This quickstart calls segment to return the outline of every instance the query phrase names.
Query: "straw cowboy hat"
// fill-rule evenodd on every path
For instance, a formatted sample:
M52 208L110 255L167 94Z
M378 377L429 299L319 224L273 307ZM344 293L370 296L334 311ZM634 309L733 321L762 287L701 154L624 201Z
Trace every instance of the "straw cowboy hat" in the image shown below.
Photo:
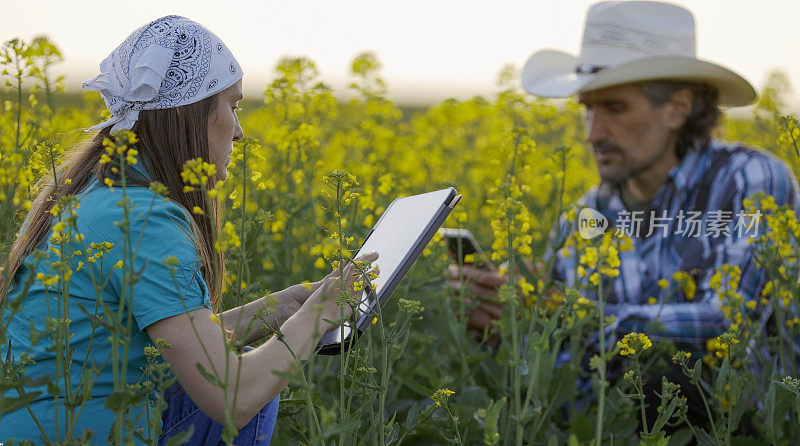
M605 1L591 5L587 13L580 53L578 57L556 50L542 50L532 55L524 66L521 76L522 85L528 92L541 97L566 97L579 93L632 82L661 79L696 81L711 84L719 89L721 106L742 106L753 102L757 95L752 85L740 75L724 66L696 58L695 25L693 14L683 7L667 3L644 1Z

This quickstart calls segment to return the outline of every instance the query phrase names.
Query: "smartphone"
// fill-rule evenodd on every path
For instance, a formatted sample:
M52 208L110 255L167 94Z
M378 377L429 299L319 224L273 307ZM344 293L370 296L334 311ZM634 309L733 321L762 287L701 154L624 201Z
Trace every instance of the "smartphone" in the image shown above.
M446 242L450 257L461 264L472 264L477 267L483 269L490 269L490 264L488 258L484 253L469 230L456 228L441 228L439 231L444 238Z

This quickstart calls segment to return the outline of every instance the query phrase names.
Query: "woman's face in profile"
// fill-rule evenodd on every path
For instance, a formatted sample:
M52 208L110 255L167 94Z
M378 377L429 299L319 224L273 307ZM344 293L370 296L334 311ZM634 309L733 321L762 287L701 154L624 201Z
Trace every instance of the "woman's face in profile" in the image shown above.
M238 102L243 98L242 89L242 79L217 95L217 103L208 120L208 135L210 162L216 166L218 179L224 181L227 177L227 167L231 160L232 142L237 141L243 137L243 131L240 125L236 111L238 107Z

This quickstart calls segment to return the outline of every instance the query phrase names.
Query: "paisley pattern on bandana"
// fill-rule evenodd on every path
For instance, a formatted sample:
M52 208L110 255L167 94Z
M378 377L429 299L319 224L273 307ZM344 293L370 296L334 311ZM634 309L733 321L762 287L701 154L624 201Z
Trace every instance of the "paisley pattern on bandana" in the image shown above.
M136 30L101 63L102 74L84 83L83 88L92 91L100 91L112 116L109 120L90 129L94 130L113 124L112 132L131 128L137 119L139 110L171 108L194 103L227 88L242 77L242 71L237 61L219 38L201 25L183 17L173 15L160 18Z

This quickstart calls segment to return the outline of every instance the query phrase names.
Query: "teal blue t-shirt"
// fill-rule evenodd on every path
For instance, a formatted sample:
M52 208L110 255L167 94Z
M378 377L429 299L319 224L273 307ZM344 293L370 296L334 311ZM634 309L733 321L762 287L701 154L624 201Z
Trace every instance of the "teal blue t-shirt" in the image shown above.
M69 282L68 303L73 360L71 366L71 384L73 389L78 388L82 368L92 369L91 398L76 409L77 416L72 433L77 437L84 428L94 430L93 443L104 444L115 419L113 411L105 408L105 400L113 391L112 347L109 330L100 323L92 333L92 319L86 312L108 321L119 314L124 325L130 322L131 330L125 381L131 383L142 381L146 360L143 348L153 344L144 329L155 321L203 307L211 308L209 292L203 279L200 259L192 237L189 213L182 207L144 187L127 187L127 195L130 200L130 241L134 252L133 271L142 273L120 312L123 293L123 268L115 268L120 260L127 261L123 251L123 232L117 222L123 222L122 191L120 187L110 188L95 180L79 197L76 226L83 239L64 246L64 251L73 254L69 267L72 272ZM7 300L11 302L18 297L30 275L44 274L43 280L35 280L22 301L20 310L11 314L7 307L4 319L12 356L18 359L22 353L29 353L36 363L25 368L28 377L54 376L57 361L50 337L46 335L32 343L30 332L44 333L47 319L63 317L65 301L62 297L63 283L45 285L49 275L57 274L51 263L60 259L51 240L52 231L39 249L50 255L38 262L32 254L14 276ZM50 440L64 439L64 400L60 398L56 412L53 395L43 386L25 389L28 393L39 391L43 392L30 406ZM26 408L2 415L0 422L0 443L11 439L31 439L40 444L41 432ZM146 428L149 411L145 402L126 416ZM113 242L111 250L98 259L88 248L94 243ZM106 304L106 312L98 302L98 298ZM5 395L17 397L16 390ZM171 266L163 261L172 257ZM59 384L63 396L64 380Z

